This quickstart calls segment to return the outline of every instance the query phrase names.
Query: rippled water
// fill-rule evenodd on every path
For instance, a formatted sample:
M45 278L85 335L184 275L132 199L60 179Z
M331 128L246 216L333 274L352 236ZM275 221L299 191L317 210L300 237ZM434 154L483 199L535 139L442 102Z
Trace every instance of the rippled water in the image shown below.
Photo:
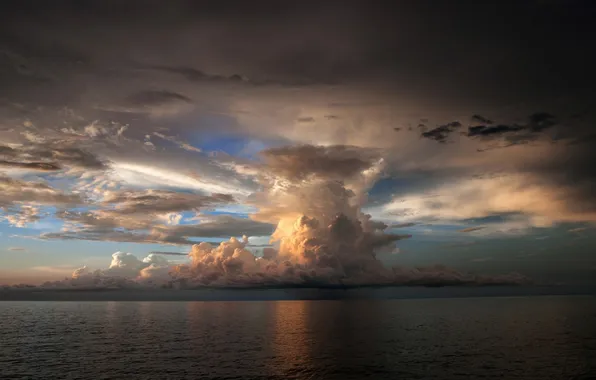
M0 302L0 372L2 379L326 379L586 379L596 377L596 297L513 297L509 298L480 298L354 301L149 302Z

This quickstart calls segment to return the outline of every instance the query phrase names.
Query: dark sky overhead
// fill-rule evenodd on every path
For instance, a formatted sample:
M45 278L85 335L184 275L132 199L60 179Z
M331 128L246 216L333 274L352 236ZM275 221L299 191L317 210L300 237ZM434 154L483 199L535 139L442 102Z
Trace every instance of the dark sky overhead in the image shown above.
M122 279L136 283L186 277L197 284L320 283L347 281L354 284L423 281L442 275L466 283L467 270L485 274L484 282L514 282L523 276L546 282L588 281L596 272L594 223L596 219L596 128L596 56L594 52L596 5L591 1L332 1L318 2L230 1L30 1L4 1L0 6L0 283L41 282L75 274L68 284L101 278L101 284Z

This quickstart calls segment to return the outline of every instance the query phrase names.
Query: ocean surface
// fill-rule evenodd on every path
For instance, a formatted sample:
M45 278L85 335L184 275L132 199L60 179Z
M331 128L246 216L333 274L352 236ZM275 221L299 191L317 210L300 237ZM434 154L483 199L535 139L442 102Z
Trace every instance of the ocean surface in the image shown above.
M596 298L592 296L533 296L528 297L498 297L380 300L351 300L160 302L97 301L93 302L31 301L0 301L0 379L400 379L596 379Z

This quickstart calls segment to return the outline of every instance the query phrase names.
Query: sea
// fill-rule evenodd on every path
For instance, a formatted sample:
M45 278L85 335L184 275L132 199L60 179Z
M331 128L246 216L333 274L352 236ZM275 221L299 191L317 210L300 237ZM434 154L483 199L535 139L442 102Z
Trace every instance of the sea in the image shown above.
M596 297L587 295L517 296L374 299L183 301L0 301L0 379L364 379L596 379Z

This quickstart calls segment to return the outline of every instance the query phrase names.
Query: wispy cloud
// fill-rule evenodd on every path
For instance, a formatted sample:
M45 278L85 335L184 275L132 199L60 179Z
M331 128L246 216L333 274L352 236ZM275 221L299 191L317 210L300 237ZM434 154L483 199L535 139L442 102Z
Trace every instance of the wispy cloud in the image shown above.
M481 230L487 227L482 226L479 226L477 227L470 227L459 230L458 232L464 233L468 233Z
M10 251L18 251L22 252L27 251L27 249L23 247L19 247L13 246L15 247L8 247L7 250Z

